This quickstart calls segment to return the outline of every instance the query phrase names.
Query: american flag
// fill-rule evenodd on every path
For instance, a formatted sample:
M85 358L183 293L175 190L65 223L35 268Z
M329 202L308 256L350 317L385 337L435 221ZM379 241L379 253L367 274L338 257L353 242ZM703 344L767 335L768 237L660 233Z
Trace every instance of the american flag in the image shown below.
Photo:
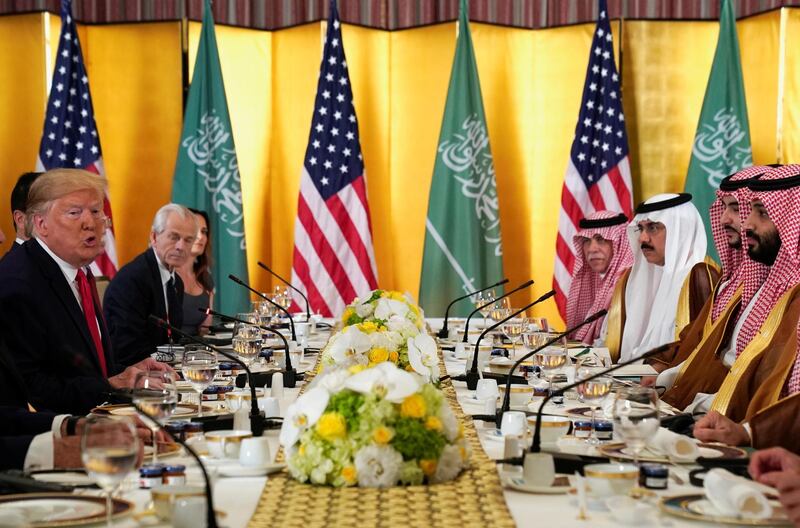
M594 33L578 121L562 191L553 285L556 292L556 302L562 317L566 317L566 295L569 290L575 257L572 240L577 230L580 219L598 210L605 210L623 212L630 218L632 211L632 183L628 156L629 152L621 99L619 75L615 64L611 29L607 13L606 0L600 0L599 16Z
M43 132L36 166L38 171L60 168L78 168L104 175L100 142L95 121L87 74L83 61L77 30L71 14L71 0L62 0L61 9L62 24L56 62L47 106ZM107 230L105 238L105 251L92 264L94 274L113 277L117 269L117 258L113 227ZM112 217L109 199L107 193L104 200L104 211L108 219Z
M306 292L312 309L325 316L339 315L348 303L378 286L366 189L364 167L359 140L359 133L343 45L338 14L334 0L332 0L309 139L302 170L295 233L292 274L292 284ZM302 305L298 296L294 304Z

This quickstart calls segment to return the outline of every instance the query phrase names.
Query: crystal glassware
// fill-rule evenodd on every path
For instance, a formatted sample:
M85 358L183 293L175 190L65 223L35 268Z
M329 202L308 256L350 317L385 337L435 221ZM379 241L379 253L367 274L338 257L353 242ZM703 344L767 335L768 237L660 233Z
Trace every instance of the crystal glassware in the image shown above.
M198 394L198 417L202 417L202 392L212 384L218 370L218 362L215 353L209 350L203 349L195 349L193 350L186 350L183 355L182 368L182 372L184 377Z
M158 445L156 439L156 435L162 423L173 414L177 405L178 395L175 373L171 371L153 371L149 370L137 373L132 392L132 401L136 407L153 419L156 423L148 422L147 424L152 433L153 455L153 463L157 463L158 457Z

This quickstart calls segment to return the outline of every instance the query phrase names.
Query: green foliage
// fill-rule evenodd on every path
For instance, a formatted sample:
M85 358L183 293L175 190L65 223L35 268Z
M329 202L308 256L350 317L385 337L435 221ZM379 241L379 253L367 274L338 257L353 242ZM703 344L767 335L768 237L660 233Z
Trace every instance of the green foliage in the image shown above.
M381 298L384 291L379 289L375 289L377 290L374 290L371 296L364 304L368 304L376 301L380 299Z
M395 435L391 443L394 448L403 455L404 460L437 459L439 458L446 443L445 437L438 432L426 429L422 421L412 418L401 417L393 424Z
M344 326L350 326L358 324L364 321L364 318L358 316L356 312L352 311L351 315L344 322Z
M354 431L358 429L360 418L362 408L364 404L364 396L355 392L348 390L343 390L331 397L325 412L337 412L343 416L346 422L348 431Z

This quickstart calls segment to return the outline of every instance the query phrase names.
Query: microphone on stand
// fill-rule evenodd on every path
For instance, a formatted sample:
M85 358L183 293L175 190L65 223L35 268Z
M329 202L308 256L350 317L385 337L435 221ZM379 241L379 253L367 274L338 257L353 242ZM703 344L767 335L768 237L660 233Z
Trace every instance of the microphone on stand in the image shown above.
M539 303L551 297L555 294L555 290L551 290L531 303L484 330L476 341L471 367L466 373L467 388L470 390L476 390L478 380L480 377L478 370L478 362L479 344L486 334L492 331L504 323L529 309Z
M498 428L502 422L502 417L504 413L510 409L510 387L513 380L512 376L514 371L524 361L578 329L585 325L590 323L601 317L606 316L607 310L600 310L590 316L582 322L552 338L542 345L524 355L512 365L505 381L506 387L504 398L499 411L493 417L490 415L476 417L478 419L488 421L495 420Z
M201 470L204 479L206 503L206 523L207 528L217 528L216 518L214 509L212 491L209 476L198 454L182 440L174 436L160 423L141 409L135 402L133 406L139 415L153 423L161 430L167 434L174 442L182 446L191 456L197 463ZM153 447L155 451L158 448L157 443ZM149 316L155 320L155 316Z
M254 436L258 437L263 435L265 418L263 413L259 412L256 390L253 381L253 375L248 366L235 355L221 350L217 347L202 339L191 335L172 325L163 319L152 314L148 317L153 323L162 328L171 330L186 339L206 347L234 362L242 366L247 374L249 381L250 379L251 405L250 416L251 430Z
M283 374L284 382L284 386L288 388L295 388L297 380L297 373L291 362L290 355L290 347L284 335L279 331L269 326L249 322L245 320L218 312L209 308L199 308L200 311L218 317L223 320L244 324L257 327L265 331L278 335L283 342L285 353L285 368ZM250 385L253 385L251 381Z
M618 369L632 364L663 352L663 347L657 347L637 357L613 366L574 383L553 391L544 398L536 414L537 422L535 427L533 439L530 450L531 453L537 453L541 451L540 443L541 425L541 419L544 407L549 400L558 395L562 395L566 392L586 382L608 374ZM600 312L590 317L592 321ZM605 309L600 311L606 313ZM586 320L583 324L590 321Z
M283 283L296 292L304 299L306 306L306 320L310 322L310 305L309 301L307 297L301 290L296 287L279 275L266 265L258 260L257 265L271 274L277 278Z
M531 279L516 288L505 294L497 298L490 302L484 304L478 307L471 312L468 317L465 323L463 342L468 342L468 337L469 325L470 321L474 314L491 305L498 301L532 285L535 281Z
M294 323L293 319L287 310L262 293L253 288L248 284L234 275L230 274L229 273L228 278L238 284L242 286L268 302L280 310L286 315L289 320L292 336L292 341L297 342Z
M448 321L450 308L457 302L477 294L504 284L510 281L505 277L504 279L496 283L478 290L469 293L463 296L457 298L450 302L446 309L445 316L442 328L437 334L438 337L444 339L448 337Z

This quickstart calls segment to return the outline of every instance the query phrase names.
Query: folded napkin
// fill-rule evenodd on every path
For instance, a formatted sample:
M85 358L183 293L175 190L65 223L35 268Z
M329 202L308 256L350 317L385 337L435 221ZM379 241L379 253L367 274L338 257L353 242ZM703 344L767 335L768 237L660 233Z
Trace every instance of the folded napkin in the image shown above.
M648 446L648 449L654 453L660 455L668 456L671 461L678 462L694 462L700 455L699 449L695 440L689 437L675 433L665 428L661 427Z
M749 519L766 519L772 516L772 508L765 496L751 481L733 474L726 470L719 468L709 470L704 480L704 490L707 498L721 514Z

